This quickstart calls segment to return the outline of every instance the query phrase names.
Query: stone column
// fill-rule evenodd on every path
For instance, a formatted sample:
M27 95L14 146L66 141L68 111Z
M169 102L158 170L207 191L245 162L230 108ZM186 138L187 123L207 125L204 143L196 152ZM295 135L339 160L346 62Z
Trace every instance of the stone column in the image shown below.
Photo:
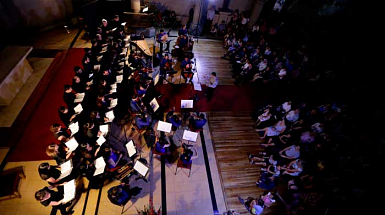
M194 14L193 20L190 31L191 33L192 31L193 35L196 35L195 31L197 28L198 22L199 20L199 27L198 25L199 32L199 36L202 32L202 29L205 21L206 19L207 13L208 1L206 0L197 0L195 1Z
M262 10L263 7L265 3L265 0L255 0L254 3L250 18L248 25L249 28L253 28L252 27L258 19Z
M204 1L202 0L196 0L195 2L194 13L192 25L193 27L197 27L196 26L198 23L200 12L201 6L201 1Z
M141 8L140 1L141 0L131 0L131 7L134 13L139 13Z

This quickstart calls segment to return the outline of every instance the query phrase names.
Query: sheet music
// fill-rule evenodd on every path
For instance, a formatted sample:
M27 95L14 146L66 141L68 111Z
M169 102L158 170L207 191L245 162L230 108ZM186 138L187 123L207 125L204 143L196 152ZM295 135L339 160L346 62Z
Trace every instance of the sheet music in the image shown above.
M202 88L200 83L194 82L193 81L194 90L198 91L202 91Z
M100 147L105 141L106 143L106 140L102 134L97 140L96 142Z
M112 88L110 92L111 93L116 93L117 92L116 88Z
M150 103L150 105L152 108L155 113L159 107L159 105L156 99L154 98Z
M113 108L117 105L118 99L117 98L112 100L111 99L110 106L112 108Z
M117 83L121 83L123 79L123 75L120 75L116 76Z
M65 184L64 185L64 194L63 203L69 202L71 200L75 198L76 185L75 184L75 179L74 179L70 181Z
M126 24L126 22L121 23L122 26L125 26Z
M76 123L71 123L69 126L69 128L71 132L71 136L72 136L79 131L79 127L78 122L74 122Z
M193 108L193 100L181 100L181 108Z
M172 125L173 124L162 121L159 121L158 123L157 130L159 130L161 131L168 132L168 134L171 130Z
M198 133L197 132L193 132L186 130L185 129L183 135L182 139L190 141L196 142L198 135Z
M117 30L117 28L113 28L112 30L113 32Z
M76 114L80 114L81 113L83 109L81 104L79 103L74 109L74 110Z
M72 137L70 140L65 143L65 145L69 148L69 152L66 153L72 153L70 152L75 151L79 144L78 143L75 138Z
M85 94L86 93L78 93L74 101L74 103L78 103L83 101Z
M94 65L94 72L95 70L99 71L100 69L100 64L96 65Z
M73 160L69 160L60 165L61 173L60 177L57 179L61 179L67 177L71 173L73 168L72 161Z
M159 76L159 72L155 77L154 81L154 85L156 85L158 83L160 75Z
M93 77L94 74L92 72L90 75L89 73L89 78Z
M103 158L104 157L100 157L95 160L95 165L96 169L93 176L95 176L103 173L105 168L106 164Z
M106 116L109 120L109 122L112 122L115 117L113 111L114 110L112 110L108 112L107 111Z
M115 83L110 85L112 89L116 89L117 88L117 84Z
M135 153L136 155L136 149L134 144L132 140L130 140L126 145L126 147L129 157L132 157Z
M136 161L136 162L133 168L141 175L143 176L147 176L146 175L149 169L148 167L139 161Z
M99 127L99 131L103 132L102 133L102 135L107 134L109 132L109 128L108 124L104 124L106 125L100 125Z

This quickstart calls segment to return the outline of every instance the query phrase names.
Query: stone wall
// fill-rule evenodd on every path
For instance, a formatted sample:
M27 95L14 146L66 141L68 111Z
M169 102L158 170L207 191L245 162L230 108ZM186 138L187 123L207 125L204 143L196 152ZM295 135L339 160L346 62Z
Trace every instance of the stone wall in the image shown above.
M150 2L152 2L160 4L169 10L173 10L175 11L177 15L181 15L185 14L188 15L188 12L192 5L196 4L200 0L154 0ZM237 9L241 12L245 10L250 10L252 7L253 0L230 0L229 6L229 9L233 10ZM208 7L215 5L217 10L222 7L223 1L224 0L202 0L204 1L208 1Z
M73 12L72 0L3 0L0 4L0 25L8 29L24 27L31 28L41 28L49 26L59 22L64 21L70 18Z

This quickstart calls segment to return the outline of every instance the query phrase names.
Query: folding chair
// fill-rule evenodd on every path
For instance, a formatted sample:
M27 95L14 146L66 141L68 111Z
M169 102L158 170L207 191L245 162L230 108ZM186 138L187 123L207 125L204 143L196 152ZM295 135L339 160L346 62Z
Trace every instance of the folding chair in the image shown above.
M191 157L191 162L187 164L183 163L180 159L180 156L178 159L176 168L175 175L177 174L178 168L186 169L190 170L189 171L188 177L190 177L191 173L192 165L193 158L194 159L198 157L197 149L195 147L191 147L194 149L193 152L194 153L196 154Z

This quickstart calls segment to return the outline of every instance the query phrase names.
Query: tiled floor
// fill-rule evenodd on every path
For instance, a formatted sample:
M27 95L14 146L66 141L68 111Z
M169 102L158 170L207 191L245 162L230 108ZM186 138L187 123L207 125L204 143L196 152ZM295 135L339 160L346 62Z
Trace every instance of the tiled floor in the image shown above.
M175 176L176 163L166 163L166 185L167 213L171 215L183 214L192 215L208 215L213 214L213 210L204 160L200 136L199 134L197 141L194 145L198 151L198 157L193 162L191 176L188 178L188 171L180 168ZM43 206L34 199L34 193L48 184L40 178L37 171L39 163L48 162L51 164L56 164L52 159L48 161L14 162L7 163L5 169L7 169L19 166L23 166L27 177L21 181L20 190L22 198L18 199L13 199L0 202L0 214L5 215L23 215L26 213L33 215L45 215L50 213L51 208ZM142 180L132 180L131 187L137 186L142 188L142 192L126 205L124 214L129 215L136 214L136 208L139 209L148 204L150 196L152 196L155 208L160 208L162 199L161 192L161 160L155 157L150 164L149 180L147 183ZM223 213L226 209L217 167L214 154L209 131L206 124L204 131L205 141L206 143L217 204L219 212ZM122 208L114 205L108 200L107 195L108 189L119 184L118 180L103 186L98 214L109 215L116 215L121 213ZM87 203L86 214L94 214L99 190L91 189ZM82 214L86 193L85 191L74 208L76 215ZM183 129L179 129L173 139L178 142L183 133ZM149 160L149 156L148 149L144 149L141 156ZM84 179L86 187L89 180Z

